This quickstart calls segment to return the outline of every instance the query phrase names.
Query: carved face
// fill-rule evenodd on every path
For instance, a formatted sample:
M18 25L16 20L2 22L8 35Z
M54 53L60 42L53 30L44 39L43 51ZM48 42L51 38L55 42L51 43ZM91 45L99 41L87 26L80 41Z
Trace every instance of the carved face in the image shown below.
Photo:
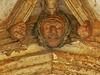
M58 6L58 0L45 0L45 2L47 10L48 12L49 10L50 14L53 14L56 10Z
M9 31L9 35L10 34L12 38L18 39L22 39L24 37L26 29L26 25L24 23L21 23L14 25L10 27L8 31Z
M59 38L60 37L62 37L64 35L65 31L65 26L64 21L60 18L56 16L53 17L52 15L51 17L45 18L42 22L41 27L41 31L40 29L41 33L45 39L48 38L46 41L46 44L50 47L56 47L60 45L61 41Z
M14 30L14 37L18 38L19 39L24 37L25 33L26 27L24 23L20 23L22 24L18 24Z
M50 7L51 9L56 7L57 0L46 0L46 3L49 9Z

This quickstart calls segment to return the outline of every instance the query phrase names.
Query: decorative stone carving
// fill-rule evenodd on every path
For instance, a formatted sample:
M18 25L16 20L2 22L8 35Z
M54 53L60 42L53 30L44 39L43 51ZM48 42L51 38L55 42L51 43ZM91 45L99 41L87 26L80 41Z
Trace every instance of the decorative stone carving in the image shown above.
M55 17L51 16L49 17L48 17L44 20L43 21L41 27L41 32L43 36L43 37L47 38L48 36L47 44L48 46L53 47L57 47L61 42L61 40L57 37L60 37L64 35L65 31L65 25L63 21L61 20L59 20L61 19L57 17L59 16L53 16Z
M51 14L52 14L57 11L59 1L57 0L45 0L45 11L50 13Z
M35 31L34 31L36 35L37 35L40 40L40 43L43 45L48 48L48 47L52 48L57 47L61 47L65 44L70 42L68 36L70 33L70 25L68 19L63 12L59 12L52 15L48 14L44 12L43 14L42 12L42 16L41 14L38 22L36 27L35 25Z
M91 31L90 21L88 20L87 20L82 24L84 25L81 25L78 29L78 33L82 38L86 38L90 36L91 34L92 29Z
M41 12L41 14L38 21L37 25L34 27L35 31L34 31L36 35L37 35L40 40L40 43L47 48L61 47L65 44L70 42L68 36L70 33L70 26L69 21L65 14L63 13L65 12L59 11L58 10L58 2L60 1L54 0L47 0L43 1L45 2L45 8L43 12L42 14Z
M26 22L31 14L36 5L36 2L37 4L38 0L18 0L13 10L10 14L8 18L7 19L8 24L7 28L9 28L11 26L21 22Z
M96 20L95 19L95 24L92 30L92 33L90 37L86 39L89 40L99 42L100 42L100 21Z
M83 24L85 20L89 20L91 25L93 26L94 24L94 19L96 19L97 18L95 14L95 12L93 12L93 10L90 5L89 6L88 0L64 0L67 5L73 14L77 19L80 24L82 25ZM91 15L92 15L92 16L91 17Z
M78 33L81 37L85 39L86 40L82 42L85 44L85 45L93 47L100 48L100 28L99 24L100 26L100 21L96 20L95 19L95 24L92 28L88 20L86 21L85 21L83 25L81 25L78 29Z
M19 40L23 38L25 34L26 29L26 25L23 23L20 23L16 24L10 27L8 30L9 33L12 38Z

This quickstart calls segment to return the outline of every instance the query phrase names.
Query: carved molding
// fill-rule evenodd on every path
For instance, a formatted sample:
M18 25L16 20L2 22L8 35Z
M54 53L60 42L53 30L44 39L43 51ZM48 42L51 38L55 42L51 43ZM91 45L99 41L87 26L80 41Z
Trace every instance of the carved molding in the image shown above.
M22 22L26 22L29 17L31 14L35 6L38 1L39 0L18 0L14 8L11 13L7 19L8 23L8 27L9 27L17 23Z
M77 19L81 25L82 25L85 20L90 20L92 26L93 24L94 26L95 21L94 23L94 19L96 19L96 14L91 8L87 0L64 0L67 5L73 14ZM9 23L8 24L9 26L8 27L17 23L22 22L26 22L33 10L35 6L38 1L39 0L18 0L14 8L11 13L7 19Z
M91 8L87 0L64 0L67 5L72 12L74 16L75 16L81 25L82 25L85 20L90 20L92 26L93 24L94 26L95 21L94 23L94 19L96 19L96 15L95 14Z

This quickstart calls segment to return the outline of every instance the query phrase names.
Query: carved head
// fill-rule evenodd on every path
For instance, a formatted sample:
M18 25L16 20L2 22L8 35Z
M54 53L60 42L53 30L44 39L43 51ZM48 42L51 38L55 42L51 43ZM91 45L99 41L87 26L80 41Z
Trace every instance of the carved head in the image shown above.
M44 38L49 38L46 40L46 44L50 47L58 47L56 46L60 45L61 41L59 38L63 36L65 33L65 24L63 20L58 16L52 16L48 17L44 19L43 20L40 27L42 28L40 28L41 34L42 34Z
M53 14L56 10L58 5L58 0L45 0L46 8L48 9L45 9L51 13L49 14Z
M20 23L16 24L10 27L8 30L9 33L12 38L19 40L23 38L25 34L26 28L26 24L24 23Z
M38 37L40 41L39 42L44 46L47 48L52 48L65 46L63 45L71 42L70 41L68 37L69 33L70 35L70 29L71 31L69 21L67 17L65 16L64 12L60 11L62 12L55 13L52 15L49 14L44 12L40 15L37 25L34 26L34 32Z
M46 0L46 4L48 7L49 8L55 8L56 6L57 0Z

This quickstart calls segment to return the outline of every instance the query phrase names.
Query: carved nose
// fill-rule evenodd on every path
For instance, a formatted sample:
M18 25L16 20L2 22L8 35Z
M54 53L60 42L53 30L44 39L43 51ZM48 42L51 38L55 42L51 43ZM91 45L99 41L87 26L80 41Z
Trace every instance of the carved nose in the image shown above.
M55 27L52 27L51 29L51 33L52 35L56 35L56 31Z

